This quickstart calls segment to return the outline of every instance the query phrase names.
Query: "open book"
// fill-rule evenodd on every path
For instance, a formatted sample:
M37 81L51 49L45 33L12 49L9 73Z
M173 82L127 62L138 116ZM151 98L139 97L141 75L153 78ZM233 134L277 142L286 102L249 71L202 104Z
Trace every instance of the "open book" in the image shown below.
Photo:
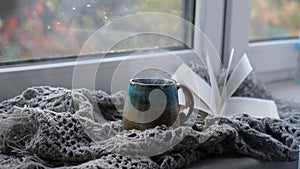
M220 73L221 67L217 67L214 65L212 65L211 59L207 54L206 61L207 67L210 80L210 85L202 78L190 69L187 65L183 63L175 72L172 77L174 79L178 82L186 86L190 89L194 96L194 108L198 110L208 114L212 116L229 116L234 114L243 113L248 114L254 117L262 118L264 117L279 118L276 105L273 100L268 100L252 98L242 97L231 97L241 84L247 77L253 69L245 53L234 67L232 64L233 50L230 57L229 63L221 82L216 78L220 76L215 73ZM215 64L222 66L221 62L219 59L213 58L215 62L220 62ZM180 96L180 104L183 102Z

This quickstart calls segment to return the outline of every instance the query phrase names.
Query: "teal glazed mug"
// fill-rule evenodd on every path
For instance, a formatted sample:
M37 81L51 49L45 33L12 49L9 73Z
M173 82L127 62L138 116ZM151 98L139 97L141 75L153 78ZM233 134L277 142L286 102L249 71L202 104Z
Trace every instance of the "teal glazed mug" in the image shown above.
M194 103L193 96L189 89L185 86L171 79L148 79L136 78L130 80L126 96L123 115L122 119L122 123L123 129L128 130L135 129L140 130L144 130L158 126L164 124L168 126L176 127L185 122L189 118L193 111ZM178 100L178 90L182 88L185 98L186 107L190 108L187 113L179 112L180 108Z

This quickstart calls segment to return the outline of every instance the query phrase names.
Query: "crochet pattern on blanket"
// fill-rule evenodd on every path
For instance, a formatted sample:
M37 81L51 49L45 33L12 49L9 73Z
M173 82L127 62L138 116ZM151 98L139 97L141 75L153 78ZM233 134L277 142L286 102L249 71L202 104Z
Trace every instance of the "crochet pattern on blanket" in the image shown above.
M190 118L194 123L193 127L183 126L173 129L163 125L143 131L134 130L123 131L121 121L122 113L115 108L123 106L125 93L121 92L111 95L101 91L92 91L85 89L70 90L66 89L42 86L29 88L20 95L0 103L0 168L88 168L167 168L182 168L203 158L224 154L234 154L252 157L263 160L293 161L298 159L298 142L300 138L300 105L295 103L273 98L256 79L254 74L250 75L233 95L276 100L281 120L268 118L258 119L242 114L229 118L210 118L204 119L201 115L194 113ZM184 137L178 144L165 152L152 156L147 156L147 152L155 148L157 144L167 145L179 137ZM205 70L193 64L192 69L200 75L208 78Z

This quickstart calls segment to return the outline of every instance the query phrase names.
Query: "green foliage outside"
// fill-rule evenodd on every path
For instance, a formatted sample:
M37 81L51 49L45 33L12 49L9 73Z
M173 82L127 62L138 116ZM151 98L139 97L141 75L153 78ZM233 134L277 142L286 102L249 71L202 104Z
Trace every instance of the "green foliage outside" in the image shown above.
M277 39L293 37L297 37L300 29L300 0L252 0L251 21L251 27L249 36L250 40L258 40Z

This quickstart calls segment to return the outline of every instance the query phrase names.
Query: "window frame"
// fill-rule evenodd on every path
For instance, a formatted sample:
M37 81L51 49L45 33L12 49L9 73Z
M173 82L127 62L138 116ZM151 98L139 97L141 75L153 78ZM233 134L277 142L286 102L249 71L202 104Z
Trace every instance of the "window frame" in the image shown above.
M279 80L292 79L296 72L297 62L299 53L295 47L297 39L270 41L250 43L248 39L248 35L250 27L250 19L251 1L241 1L227 0L223 1L215 0L203 0L199 1L195 1L195 26L203 31L210 39L215 46L225 65L228 61L231 49L235 47L235 56L241 56L246 52L257 75L263 82L268 83ZM7 99L19 94L27 88L31 86L47 85L59 87L72 88L72 75L75 64L80 64L88 66L92 64L99 64L94 60L88 60L78 63L71 61L63 61L56 63L41 62L30 65L6 68L0 68L0 84L1 90L0 101ZM107 79L111 74L124 57L113 57L105 59L102 65L107 73ZM193 54L192 50L184 49L183 50L173 51L176 55L181 57L184 61L189 62ZM105 83L95 87L108 92L110 91L110 83ZM194 39L193 43L195 48L199 47L198 34L193 34Z
M99 59L92 59L78 62L74 61L63 61L56 63L49 63L45 62L41 63L37 63L30 65L21 66L5 68L0 68L0 86L1 90L0 101L11 98L19 94L27 88L33 86L38 86L43 85L57 87L63 87L71 89L72 87L72 81L74 66L79 64L88 67L94 64L99 64ZM195 0L195 16L194 18L196 27L201 29L210 39L215 46L220 55L222 54L223 29L224 7L224 2L217 0L205 0L197 1ZM102 79L109 79L116 68L126 56L121 56L119 57L112 57L101 60L101 65L104 69L104 77L101 77L101 83L97 84L96 89L100 89L110 93L110 81L104 80ZM190 49L179 50L173 51L174 53L185 61L190 62L193 57L194 52ZM147 54L141 55L138 59L149 57L163 57L159 53L156 55L151 55L147 56ZM198 43L197 34L194 34L194 47L197 47ZM82 71L82 77L88 76L89 72ZM89 89L89 84L88 84L81 86Z
M234 47L236 52L235 52L237 56L241 56L245 52L247 53L254 70L259 78L265 83L270 83L282 80L293 79L296 72L297 65L297 61L299 53L295 47L297 42L297 39L275 40L266 41L260 42L254 42L250 43L249 38L250 24L251 0L245 1L226 0L226 17L225 34L224 45L225 47L223 52L224 56L224 61L228 63L230 51Z

